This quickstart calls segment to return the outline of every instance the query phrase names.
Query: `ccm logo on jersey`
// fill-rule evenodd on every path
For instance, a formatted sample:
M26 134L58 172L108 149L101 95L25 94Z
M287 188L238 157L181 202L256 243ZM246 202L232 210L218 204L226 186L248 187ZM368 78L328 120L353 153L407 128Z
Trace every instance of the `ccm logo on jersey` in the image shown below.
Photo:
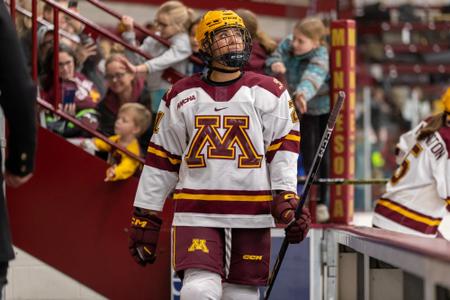
M260 261L262 261L262 257L264 256L260 255L254 255L246 254L242 256L243 260Z
M192 101L196 100L196 99L195 95L190 95L192 96L189 96L179 101L177 105L177 109L179 109L185 104Z

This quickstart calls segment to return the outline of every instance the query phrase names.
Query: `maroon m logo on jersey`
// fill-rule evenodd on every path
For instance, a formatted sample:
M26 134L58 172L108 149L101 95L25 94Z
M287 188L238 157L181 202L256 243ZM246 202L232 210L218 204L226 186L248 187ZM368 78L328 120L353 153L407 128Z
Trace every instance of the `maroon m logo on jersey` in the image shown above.
M236 160L236 145L241 152L238 158L238 168L260 168L263 156L257 153L246 131L249 127L249 116L223 116L223 125L222 127L220 116L195 116L195 127L197 131L185 157L188 167L193 168L197 168L206 167L205 159L205 155L201 153L205 146L207 146L207 151L206 155L208 159L225 159ZM219 128L224 128L225 130L223 137L218 131Z

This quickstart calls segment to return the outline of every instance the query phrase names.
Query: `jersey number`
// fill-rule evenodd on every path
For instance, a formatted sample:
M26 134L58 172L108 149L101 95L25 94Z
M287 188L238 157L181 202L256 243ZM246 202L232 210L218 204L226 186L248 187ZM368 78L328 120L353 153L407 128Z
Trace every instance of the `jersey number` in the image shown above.
M392 185L396 185L399 181L399 180L405 176L409 169L410 163L407 156L396 170L390 180L391 184ZM423 148L417 143L413 147L410 152L414 157L418 157L418 155L422 152Z
M153 130L153 134L154 132L155 134L159 132L160 125L163 117L164 116L164 112L158 111L158 112L155 118Z
M247 133L249 126L249 116L224 116L222 122L219 116L195 116L195 127L197 131L192 141L185 158L188 167L193 168L201 168L206 166L204 154L201 154L202 150L207 146L207 151L206 155L208 159L222 159L235 160L238 147L241 153L238 157L238 168L260 168L263 155L258 154ZM225 130L223 137L219 132L220 127Z

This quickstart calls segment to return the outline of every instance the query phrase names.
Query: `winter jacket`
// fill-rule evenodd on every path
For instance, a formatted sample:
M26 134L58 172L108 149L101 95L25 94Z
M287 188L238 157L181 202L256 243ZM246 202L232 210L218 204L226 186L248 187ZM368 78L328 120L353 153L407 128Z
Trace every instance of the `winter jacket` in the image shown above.
M299 92L303 93L307 102L307 114L314 115L319 115L329 113L330 109L329 88L329 57L327 47L321 46L303 55L293 55L292 50L292 35L288 35L279 45L275 51L266 61L267 73L272 74L270 68L273 63L278 62L283 62L286 67L286 80L288 84L288 90L292 96Z

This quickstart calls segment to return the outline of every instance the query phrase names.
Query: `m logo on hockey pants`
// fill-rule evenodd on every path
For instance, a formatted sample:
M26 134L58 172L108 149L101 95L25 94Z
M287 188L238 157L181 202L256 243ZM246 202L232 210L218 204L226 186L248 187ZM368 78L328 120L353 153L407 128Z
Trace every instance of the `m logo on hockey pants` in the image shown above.
M188 248L188 252L201 251L205 253L209 253L209 250L206 245L206 240L204 239L192 239L192 243L190 247Z
M236 160L236 146L241 152L238 158L238 168L261 168L262 155L258 154L249 137L247 131L249 128L249 116L223 116L223 121L221 124L221 116L195 116L195 126L197 131L194 137L186 155L186 162L189 168L197 168L206 167L204 155L201 152L207 144L207 151L206 155L208 159L225 159ZM218 132L220 128L226 129L223 136Z

